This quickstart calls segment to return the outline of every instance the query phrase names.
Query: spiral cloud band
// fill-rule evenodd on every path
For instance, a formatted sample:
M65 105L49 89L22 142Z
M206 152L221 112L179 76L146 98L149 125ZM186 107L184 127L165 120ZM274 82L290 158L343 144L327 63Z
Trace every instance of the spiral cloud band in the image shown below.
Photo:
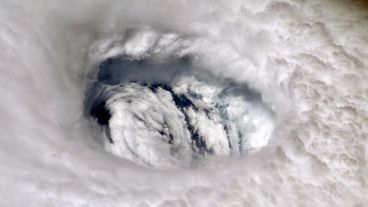
M272 206L365 206L368 202L368 152L368 111L368 5L365 1L329 0L264 0L202 1L180 0L176 1L160 0L31 0L1 0L0 5L0 107L0 206L137 206L141 207Z

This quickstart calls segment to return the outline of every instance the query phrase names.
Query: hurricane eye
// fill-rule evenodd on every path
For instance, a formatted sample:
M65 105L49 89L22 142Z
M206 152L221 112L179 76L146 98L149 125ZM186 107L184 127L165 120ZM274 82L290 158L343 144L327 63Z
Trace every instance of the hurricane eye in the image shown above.
M97 122L104 132L101 136L106 150L118 156L146 166L159 167L191 167L208 157L245 155L250 151L261 148L267 144L273 130L275 120L272 111L262 100L260 94L250 88L245 84L217 76L205 70L196 67L189 56L182 57L178 56L164 61L151 58L141 59L135 59L124 56L108 58L99 64L96 78L91 84L87 92L86 103L86 110L93 121Z

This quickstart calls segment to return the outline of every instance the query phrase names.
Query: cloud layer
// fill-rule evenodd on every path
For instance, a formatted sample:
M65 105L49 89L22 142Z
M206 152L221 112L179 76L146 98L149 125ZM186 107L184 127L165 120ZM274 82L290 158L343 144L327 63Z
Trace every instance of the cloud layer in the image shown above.
M362 206L366 203L367 181L367 92L367 12L357 0L348 4L343 1L230 1L174 1L65 1L61 2L38 0L32 2L3 0L0 4L0 48L1 86L0 117L1 140L0 149L0 202L3 206L232 206ZM85 115L85 93L98 76L99 65L109 57L115 57L121 54L137 59L190 55L201 72L193 77L180 75L175 84L170 82L171 90L179 95L193 90L209 100L191 99L194 104L211 108L211 103L228 102L227 112L233 115L234 123L240 122L235 115L246 113L247 103L235 88L247 88L260 94L260 100L275 113L276 124L268 144L256 152L232 158L218 156L208 160L200 169L177 169L165 170L148 168L108 153L101 142L101 127ZM183 114L172 100L173 93L159 86L156 93L141 84L127 83L122 87L113 86L120 92L107 101L112 113L112 124L127 127L127 133L136 133L139 142L157 141L144 139L155 134L142 124L149 123L155 130L159 141L170 137L163 127L164 116L172 126L167 127L171 133L177 133L176 137L182 137L180 146L187 146ZM222 137L221 130L203 130L220 126L215 116L221 116L221 106L210 120L203 112L187 112L198 132L209 139L213 138L212 131L218 131L217 137ZM158 69L154 71L161 75L144 77L142 73L132 73L143 80L162 79L169 82L171 76L160 76L168 73ZM176 157L150 156L143 153L142 159L152 158L161 163L176 163ZM152 144L160 148L147 148L165 155L169 152L167 145ZM122 140L121 130L109 130L117 144ZM185 163L187 153L183 147L177 156ZM197 78L207 73L217 77L208 81ZM128 94L134 97L135 108L128 107ZM251 111L248 115L258 117L263 107ZM132 115L147 115L142 123ZM124 122L118 113L125 110ZM227 148L216 148L221 155ZM225 80L236 83L233 89ZM145 106L151 113L143 113ZM221 142L221 138L208 143ZM147 151L137 148L138 153Z

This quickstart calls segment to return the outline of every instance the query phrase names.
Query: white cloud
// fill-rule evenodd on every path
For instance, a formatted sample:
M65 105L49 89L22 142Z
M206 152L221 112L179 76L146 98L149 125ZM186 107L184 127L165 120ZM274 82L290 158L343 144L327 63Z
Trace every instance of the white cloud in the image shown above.
M348 4L332 1L291 1L283 3L272 1L174 1L61 1L17 1L5 0L0 3L0 49L0 86L0 127L1 131L0 158L0 206L165 206L306 206L363 206L366 202L366 136L367 64L366 11L355 1ZM222 80L228 78L239 84L245 84L261 94L264 104L273 110L277 119L274 132L266 147L246 155L231 159L218 157L209 160L197 170L157 170L140 166L107 153L99 142L102 131L83 116L84 93L97 69L97 64L109 56L127 52L141 55L152 49L152 54L193 54L195 62L202 72L196 75L206 81L202 69L215 74L217 86L223 86ZM182 120L165 91L156 96L142 90L133 90L132 95L137 96L140 92L145 99L136 102L140 110L151 109L145 118L153 127L159 127L165 116L173 129L183 127ZM116 123L127 127L127 134L137 133L138 140L130 139L131 143L145 158L166 162L164 158L154 153L166 154L168 149L156 140L145 140L147 134L153 134L146 128L133 123L139 123L130 111L123 116L133 122L120 122L124 117L116 116ZM258 118L260 113L266 121L268 115L260 104L256 110L247 111L249 119L238 119L239 106L229 97L233 123L259 125ZM148 42L124 47L131 28L143 32L135 38L147 36L147 40L155 39L158 49ZM273 122L268 122L252 135L268 134ZM204 119L197 127L217 128L219 123ZM171 73L164 75L163 70L157 69L155 78L164 78L169 82ZM127 103L119 103L115 109L127 109ZM205 94L216 94L216 90L200 89ZM178 136L188 136L181 130L177 130ZM259 146L266 142L256 142L249 145ZM176 87L177 92L191 87ZM208 104L213 99L207 98L203 103ZM133 145L141 141L148 145ZM232 128L239 128L238 124L231 124ZM149 34L143 28L151 28ZM146 147L152 144L158 148ZM153 77L140 77L145 80Z

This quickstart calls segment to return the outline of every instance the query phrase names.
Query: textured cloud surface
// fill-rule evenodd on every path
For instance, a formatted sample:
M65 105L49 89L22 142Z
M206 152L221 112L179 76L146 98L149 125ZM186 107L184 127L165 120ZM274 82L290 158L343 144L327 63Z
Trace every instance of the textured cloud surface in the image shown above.
M301 206L364 206L367 202L367 190L368 84L368 11L364 2L326 1L246 1L111 1L89 1L2 0L0 4L0 63L1 71L0 130L0 206ZM203 156L203 152L214 154L208 157ZM100 118L93 120L97 112Z

